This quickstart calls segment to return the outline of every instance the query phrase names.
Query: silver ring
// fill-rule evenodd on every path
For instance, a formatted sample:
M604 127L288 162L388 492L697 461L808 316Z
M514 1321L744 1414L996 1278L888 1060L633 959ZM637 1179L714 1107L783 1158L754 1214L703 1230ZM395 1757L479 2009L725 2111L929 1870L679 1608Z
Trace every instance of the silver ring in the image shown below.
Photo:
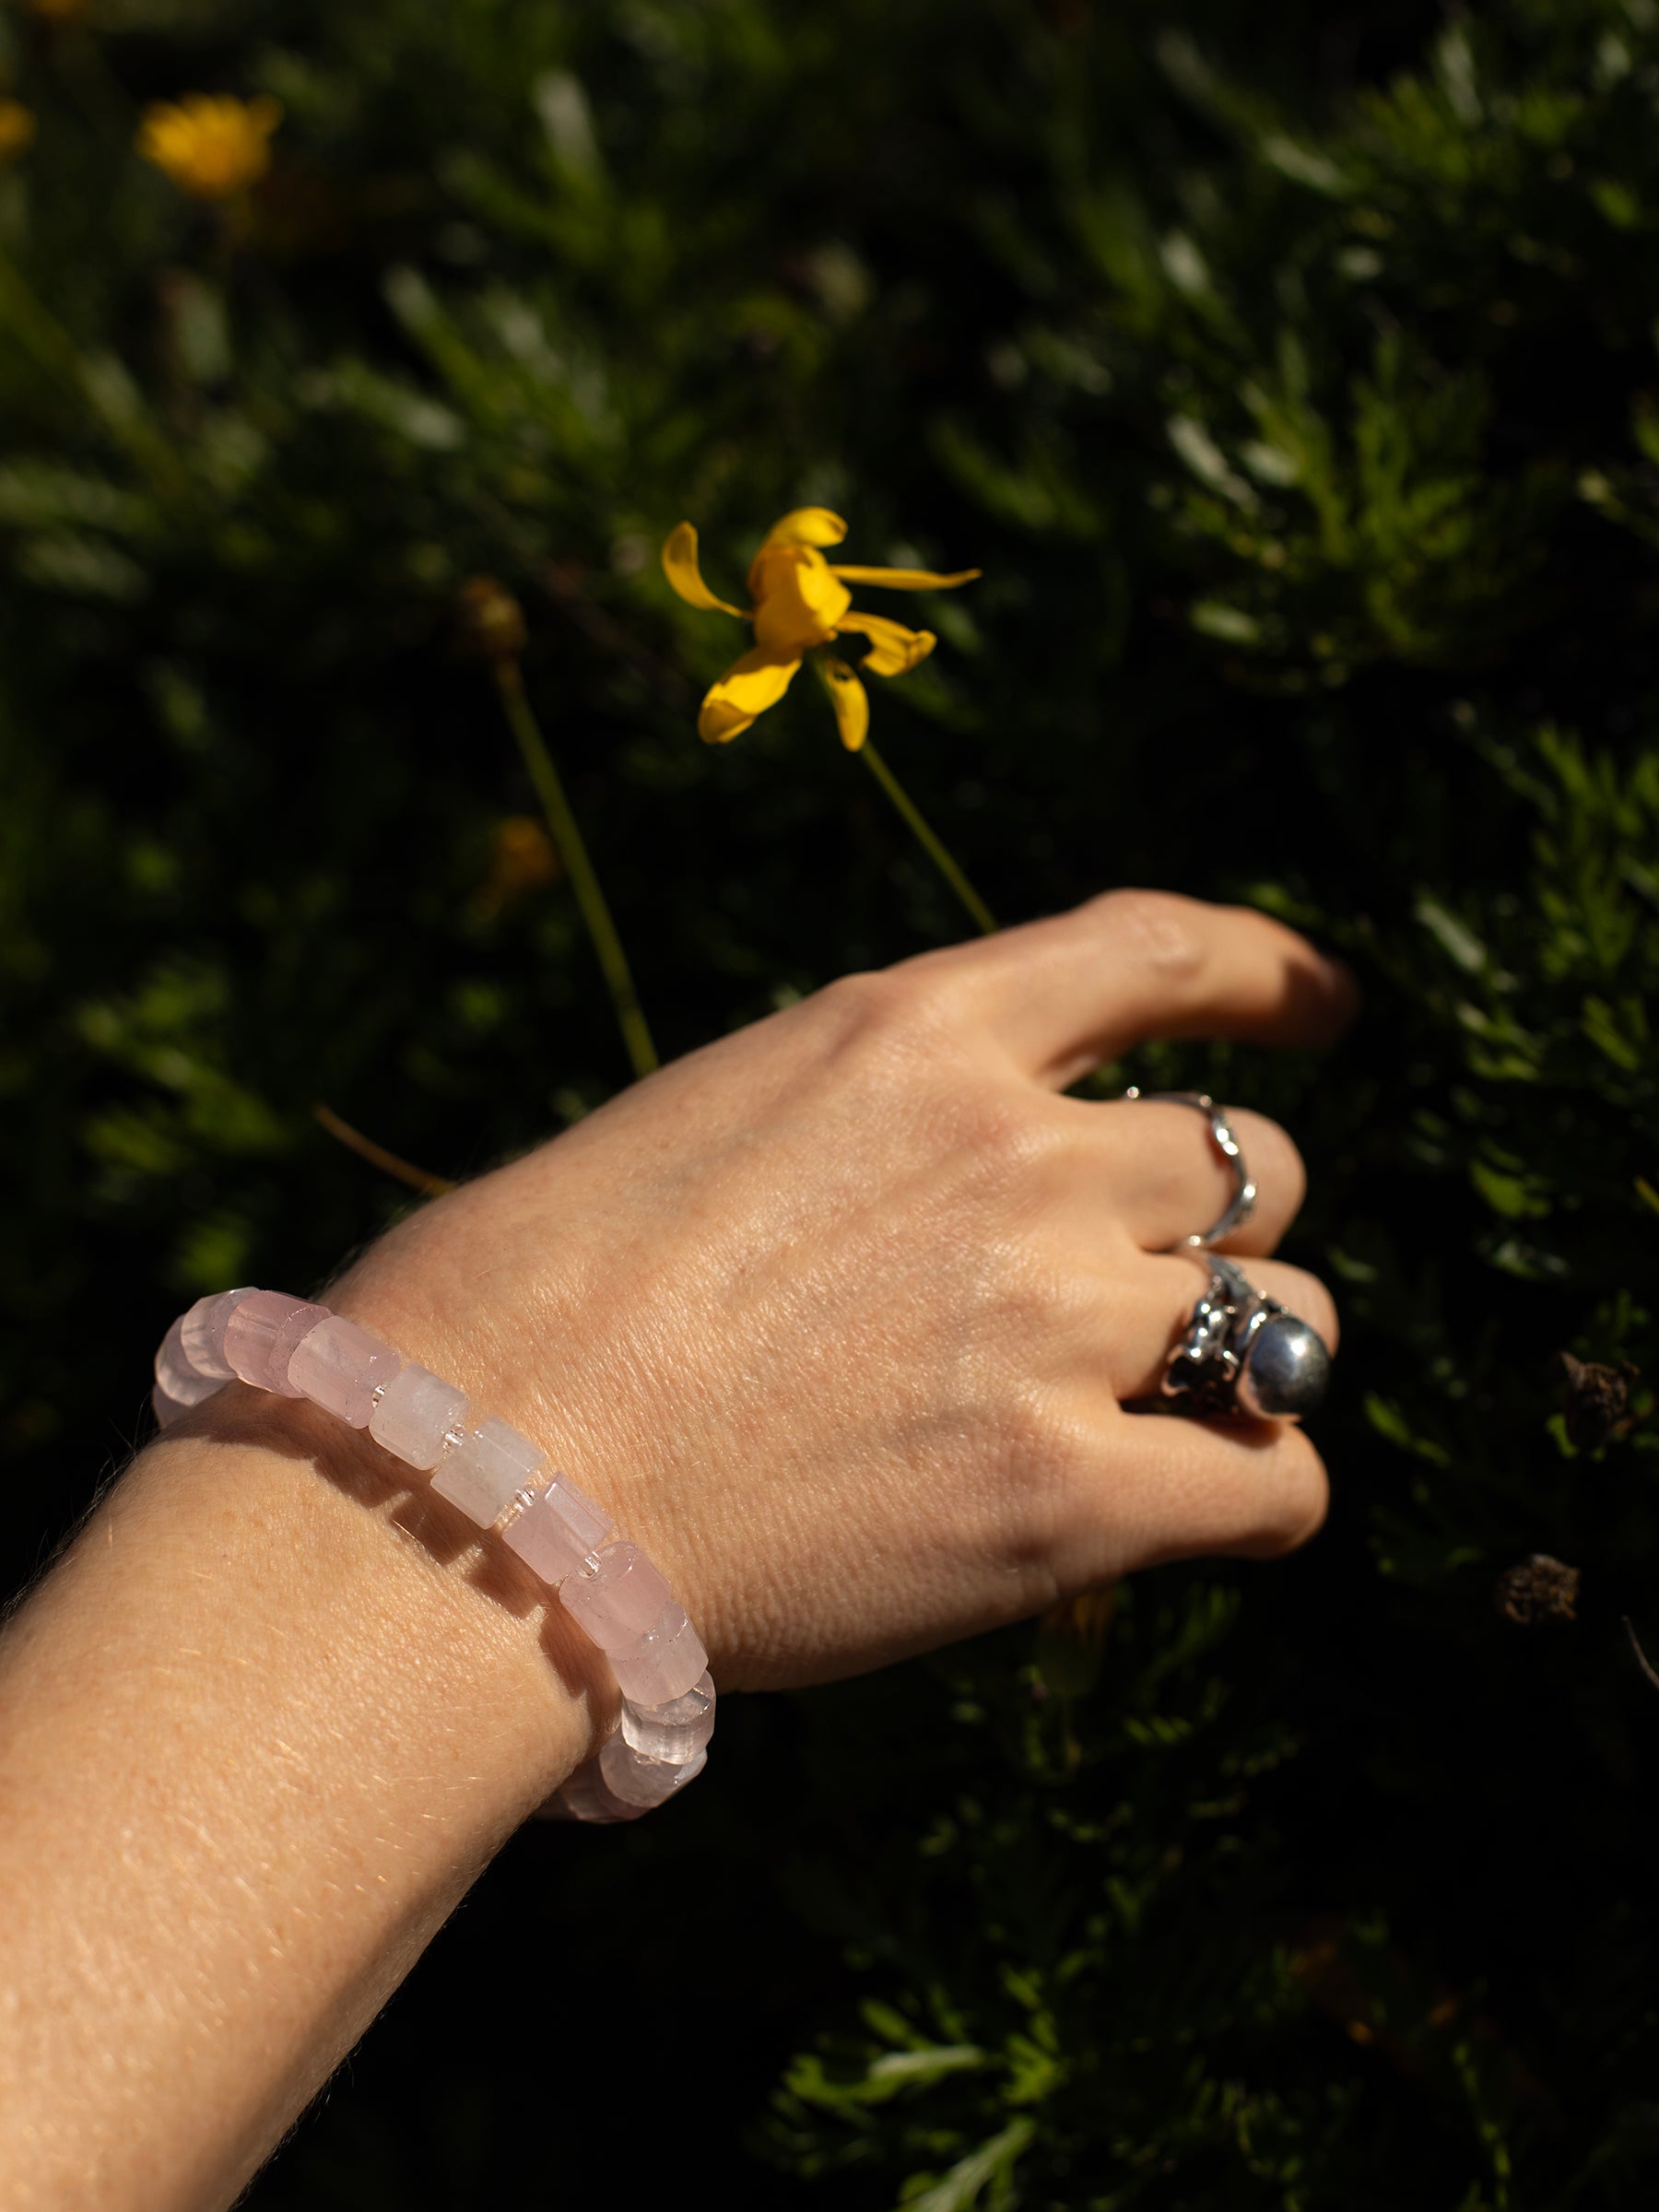
M1240 1147L1225 1112L1208 1094L1188 1092L1147 1093L1133 1085L1123 1094L1126 1100L1182 1103L1196 1109L1206 1117L1215 1144L1230 1167L1234 1180L1234 1195L1224 1212L1206 1232L1189 1234L1171 1249L1209 1250L1250 1219L1256 1206L1257 1187L1248 1174Z
M1160 1390L1175 1409L1197 1418L1256 1418L1296 1421L1316 1409L1325 1394L1331 1365L1330 1351L1315 1329L1276 1300L1256 1290L1233 1262L1212 1259L1210 1277L1168 1360Z

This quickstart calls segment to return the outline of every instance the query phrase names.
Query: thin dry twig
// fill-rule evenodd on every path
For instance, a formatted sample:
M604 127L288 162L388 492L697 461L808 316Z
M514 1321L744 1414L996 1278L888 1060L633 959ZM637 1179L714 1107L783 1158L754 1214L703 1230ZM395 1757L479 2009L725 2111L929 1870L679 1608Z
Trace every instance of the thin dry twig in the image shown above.
M381 1146L338 1116L330 1107L321 1101L313 1103L313 1116L328 1134L371 1164L427 1196L439 1196L453 1190L456 1183L426 1171Z

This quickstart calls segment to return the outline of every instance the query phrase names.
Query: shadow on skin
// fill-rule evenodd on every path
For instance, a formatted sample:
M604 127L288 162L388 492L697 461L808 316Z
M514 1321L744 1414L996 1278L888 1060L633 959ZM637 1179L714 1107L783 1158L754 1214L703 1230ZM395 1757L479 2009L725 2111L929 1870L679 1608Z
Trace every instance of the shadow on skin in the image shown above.
M423 1548L437 1567L460 1573L467 1583L516 1619L526 1620L541 1610L538 1642L569 1697L584 1701L595 1726L595 1748L613 1729L620 1709L619 1693L603 1656L572 1621L553 1593L492 1533L479 1528L362 1430L353 1430L304 1399L280 1397L232 1382L171 1425L169 1437L197 1436L237 1446L253 1446L309 1465L343 1494Z

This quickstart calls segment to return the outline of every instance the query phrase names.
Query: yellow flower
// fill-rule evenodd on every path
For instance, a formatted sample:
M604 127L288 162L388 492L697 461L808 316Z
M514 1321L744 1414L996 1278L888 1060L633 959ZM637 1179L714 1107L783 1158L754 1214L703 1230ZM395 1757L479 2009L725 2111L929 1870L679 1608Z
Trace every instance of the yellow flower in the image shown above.
M223 200L238 195L264 177L271 165L269 140L282 119L281 104L266 96L246 103L229 96L189 94L177 103L155 103L146 111L135 146L141 157L160 169L182 190L204 200Z
M753 621L756 644L731 665L707 693L699 718L699 734L709 743L729 742L783 696L807 653L818 653L844 746L856 752L864 744L868 725L868 697L852 665L822 650L839 636L857 632L871 641L862 668L884 677L904 674L931 653L937 641L933 633L853 609L848 584L862 583L900 590L950 589L979 577L978 569L951 573L830 564L819 548L840 545L848 531L843 520L824 508L803 508L788 513L769 532L748 572L748 613L715 596L700 575L697 532L688 521L678 524L663 547L663 566L673 590L689 605Z
M31 13L45 19L64 21L75 19L88 11L89 0L25 0Z
M35 117L24 105L8 98L0 98L0 167L20 157L33 142L37 128Z

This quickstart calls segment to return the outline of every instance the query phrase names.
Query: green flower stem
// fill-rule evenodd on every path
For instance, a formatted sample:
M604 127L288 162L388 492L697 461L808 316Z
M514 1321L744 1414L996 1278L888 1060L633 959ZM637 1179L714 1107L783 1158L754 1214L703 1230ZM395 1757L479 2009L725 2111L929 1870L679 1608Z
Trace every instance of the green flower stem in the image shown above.
M988 935L996 933L998 926L994 915L872 743L866 738L859 753L918 841L982 933Z
M605 979L636 1078L656 1071L660 1062L636 992L629 964L575 817L541 731L526 698L517 660L502 657L492 665L507 719L542 806L556 849L565 867Z

